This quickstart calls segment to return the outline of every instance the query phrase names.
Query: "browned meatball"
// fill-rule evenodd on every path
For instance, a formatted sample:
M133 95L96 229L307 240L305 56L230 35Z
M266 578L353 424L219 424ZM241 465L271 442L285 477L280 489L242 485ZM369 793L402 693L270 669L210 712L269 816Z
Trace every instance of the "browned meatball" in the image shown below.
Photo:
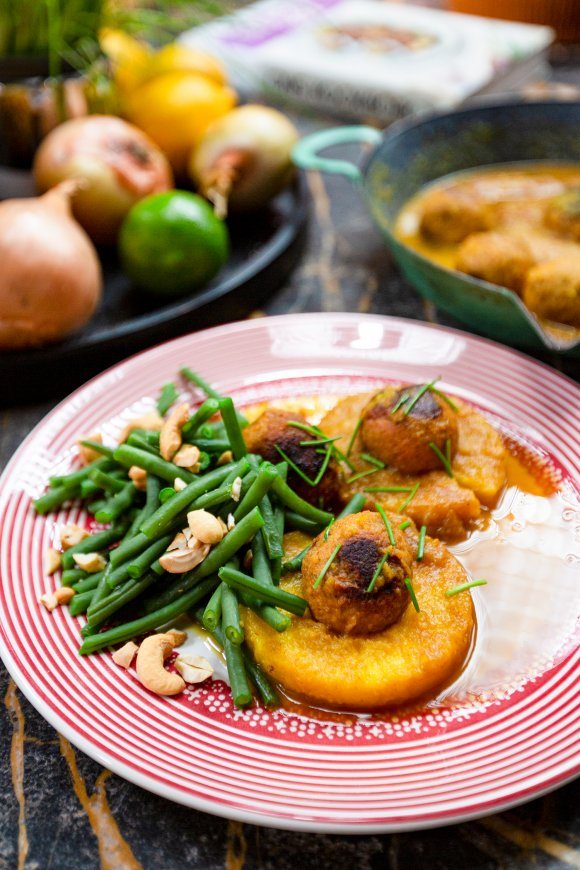
M580 243L580 188L575 188L554 198L548 207L545 214L545 222L551 229L560 234L572 238Z
M289 425L290 420L305 423L304 417L299 414L271 408L267 410L244 430L244 439L249 451L260 455L269 462L278 463L284 460L279 448L310 480L315 481L325 461L324 451L318 453L316 447L302 446L301 441L315 440L315 436L311 435L299 428ZM337 507L340 503L338 492L339 472L336 462L331 459L320 481L316 486L312 486L304 480L290 467L288 474L288 483L300 496L311 503L330 509Z
M523 301L535 314L553 321L570 325L580 328L580 255L576 258L559 259L537 265L528 274L523 295Z
M456 264L457 270L486 281L521 293L527 272L534 264L534 259L524 240L496 232L485 232L471 235L462 243L457 253Z
M421 389L421 385L400 388L393 396L392 390L377 393L370 401L362 412L361 437L365 447L369 452L387 465L409 474L420 473L442 468L442 461L430 445L435 445L441 453L452 458L456 450L458 435L456 413L440 396L428 389L413 403L413 398Z
M409 601L409 593L404 581L412 576L412 552L405 536L398 527L400 518L397 514L390 517L396 546L391 545L387 529L380 515L368 510L335 521L326 540L324 532L318 536L304 559L302 568L303 590L314 618L336 632L355 635L368 635L382 631L400 618ZM338 545L341 547L321 581L317 584L319 576ZM388 555L372 589L368 591L384 554Z
M462 191L442 189L433 191L425 197L422 208L422 213L420 223L420 231L428 240L441 244L456 244L460 242L472 233L489 229L488 221L481 204L471 196Z

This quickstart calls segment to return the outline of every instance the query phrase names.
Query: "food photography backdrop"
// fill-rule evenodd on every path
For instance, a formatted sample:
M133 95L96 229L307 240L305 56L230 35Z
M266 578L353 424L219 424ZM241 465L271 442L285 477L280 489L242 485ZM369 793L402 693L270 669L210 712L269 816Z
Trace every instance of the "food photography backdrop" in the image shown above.
M239 9L244 4L44 1L52 15L35 18L40 4L16 0L0 3L1 198L30 197L43 190L37 176L31 176L30 163L55 118L123 113L161 152L154 181L138 176L134 165L116 164L136 185L149 184L148 193L170 196L175 179L189 197L194 186L187 166L190 148L177 135L163 113L170 99L160 85L160 77L187 77L171 53L157 62L161 66L144 84L138 100L130 77L152 61L136 53L133 38L159 49L177 38L180 47L208 52L216 58L216 69L204 70L209 92L194 99L226 118L235 102L228 89L236 90L242 103L258 102L278 109L302 137L342 125L371 125L375 130L420 110L453 109L483 93L485 99L580 100L580 10L575 0L535 0L534 3L453 0L446 9L485 17L464 38L473 41L474 51L460 63L464 72L445 93L436 85L447 60L459 51L452 28L437 22L438 46L417 46L432 53L432 75L418 74L411 65L397 81L377 79L371 61L337 70L322 69L322 60L292 42L273 59L267 35L290 16L292 4L280 3L268 11L261 35L256 25L216 16ZM303 312L380 314L478 332L419 293L401 272L377 227L362 189L339 175L312 171L274 182L258 211L229 210L226 241L211 209L186 201L183 208L196 208L194 220L146 235L147 216L132 212L123 252L89 232L74 250L83 259L82 288L86 291L93 275L93 295L56 343L19 343L0 351L0 470L5 466L27 435L56 405L89 377L105 370L128 354L220 322ZM300 833L223 819L167 801L111 773L59 735L27 700L3 667L0 674L0 868L290 868L300 862L305 867L555 868L580 867L578 788L575 782L510 810L445 828L347 837L340 834ZM160 286L150 287L167 266L153 250L202 245L204 269L178 297L165 294L168 285L175 285L171 264ZM577 382L580 362L574 354L555 352L540 343L525 352ZM425 7L364 1L390 16L392 6L403 8L405 28L420 20ZM42 256L48 258L60 234L52 213L41 216L46 222ZM127 154L150 170L150 145L130 137ZM10 257L15 282L31 278L25 256L14 256L14 246L2 258ZM336 145L331 155L358 165L361 160L361 144ZM129 210L116 189L105 203L120 226ZM219 214L225 192L212 177L206 186ZM51 262L48 278L60 289L71 278ZM285 130L277 163L285 166L294 134ZM200 117L184 99L183 124ZM327 28L329 45L345 37L340 28ZM105 29L100 48L93 38L96 22ZM309 3L309 14L319 15L323 3ZM103 215L103 199L87 213ZM8 213L3 227L20 220ZM505 61L504 42L514 51ZM70 296L78 297L78 286L70 285ZM42 316L34 329L46 328Z

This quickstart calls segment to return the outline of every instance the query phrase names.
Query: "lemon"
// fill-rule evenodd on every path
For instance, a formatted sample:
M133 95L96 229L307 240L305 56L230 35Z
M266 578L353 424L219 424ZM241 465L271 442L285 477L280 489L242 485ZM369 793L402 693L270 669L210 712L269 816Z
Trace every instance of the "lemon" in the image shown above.
M99 31L99 42L102 50L111 62L115 84L121 92L125 93L133 89L145 79L154 54L150 47L120 30L109 28L104 28Z
M164 47L155 53L151 59L147 72L148 79L171 72L190 72L205 76L219 85L225 85L227 81L224 69L220 63L212 56L177 43L173 43Z
M150 136L165 153L177 174L184 175L187 165L188 156L207 128L213 121L229 112L236 104L236 94L232 89L220 85L203 75L184 71L177 71L160 75L142 84L126 96L124 105L126 117Z

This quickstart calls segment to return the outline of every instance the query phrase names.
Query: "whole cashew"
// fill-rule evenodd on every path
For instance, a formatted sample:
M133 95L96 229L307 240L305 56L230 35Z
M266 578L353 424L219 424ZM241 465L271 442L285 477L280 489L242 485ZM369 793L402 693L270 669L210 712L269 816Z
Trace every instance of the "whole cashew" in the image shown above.
M163 424L160 431L160 454L166 460L170 461L178 451L182 444L181 430L189 420L189 405L185 403L175 407Z
M171 653L174 647L174 639L171 635L163 634L155 634L146 638L141 644L137 653L136 672L142 684L151 691L159 695L167 696L179 694L185 687L185 682L179 674L168 672L164 667L164 661Z

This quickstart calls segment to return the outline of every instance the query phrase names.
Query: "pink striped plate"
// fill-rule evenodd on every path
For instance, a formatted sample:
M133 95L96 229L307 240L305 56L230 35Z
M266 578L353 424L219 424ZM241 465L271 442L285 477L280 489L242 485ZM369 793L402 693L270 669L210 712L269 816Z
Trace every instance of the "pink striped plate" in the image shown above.
M577 618L580 589L580 507L578 494L580 401L578 387L557 373L499 345L458 332L393 318L344 314L317 314L250 320L184 337L140 354L97 377L57 407L24 442L5 471L0 488L0 653L14 679L42 715L85 753L138 785L198 809L250 822L297 829L349 833L407 830L456 822L509 807L555 788L575 775L578 761ZM477 406L558 483L558 493L548 499L508 487L487 529L453 550L466 567L488 578L488 585L473 591L479 625L473 656L456 683L427 707L379 719L368 716L335 721L324 714L313 718L297 710L234 710L221 665L216 661L218 679L170 700L147 693L133 675L116 667L107 653L81 659L77 654L80 620L71 618L64 607L50 614L37 605L38 596L54 583L43 571L43 556L65 521L83 517L76 505L48 518L35 517L30 500L41 492L48 476L74 464L74 439L97 429L113 441L121 423L152 404L160 386L187 363L241 404L292 396L327 396L367 389L387 380L425 381L440 375L443 388ZM192 633L193 646L204 641Z

